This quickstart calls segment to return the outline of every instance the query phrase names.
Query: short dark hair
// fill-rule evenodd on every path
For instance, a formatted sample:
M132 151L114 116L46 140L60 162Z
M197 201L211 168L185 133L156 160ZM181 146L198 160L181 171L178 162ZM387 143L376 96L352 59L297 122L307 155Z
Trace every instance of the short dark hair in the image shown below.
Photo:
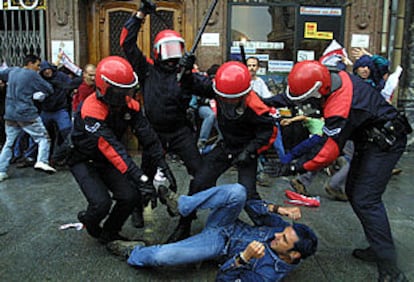
M298 251L301 255L301 259L304 259L312 255L316 252L318 243L318 241L317 237L311 228L303 224L298 223L294 223L292 227L295 231L299 239L294 245L294 247L290 250L294 251Z
M27 54L23 60L23 65L26 66L30 63L35 63L37 61L41 61L41 58L38 56L34 54L28 54L28 56Z
M260 61L259 58L252 56L250 56L246 58L246 63L247 61L247 60L252 59L256 60L258 65L259 65Z
M214 65L211 65L209 69L206 71L207 75L211 78L214 78L217 71L220 66L221 65L216 64L212 64Z

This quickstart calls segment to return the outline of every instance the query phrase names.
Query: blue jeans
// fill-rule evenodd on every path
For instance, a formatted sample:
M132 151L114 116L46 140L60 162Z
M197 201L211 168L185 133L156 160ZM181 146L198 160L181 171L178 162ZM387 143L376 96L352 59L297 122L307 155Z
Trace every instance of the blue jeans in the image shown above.
M223 228L234 223L238 217L245 204L246 198L246 190L241 184L228 184L215 187L209 189L195 194L191 196L180 196L178 200L180 215L187 216L197 209L212 209L204 229L201 233L190 237L184 240L169 244L135 248L128 260L128 264L136 266L168 266L191 263L208 259L212 259L225 254L226 250L226 235Z
M54 123L56 124L60 135L60 137L56 133L55 140L59 138L63 140L70 134L72 127L72 122L69 114L66 109L62 109L55 112L49 112L41 111L41 118L44 125L48 128ZM31 141L29 147L26 151L24 155L27 159L29 157L34 159L36 155L37 144Z
M7 172L8 167L11 159L13 155L13 146L19 134L24 131L30 135L33 139L39 146L38 151L37 161L40 162L48 163L49 155L50 143L50 139L46 129L42 122L41 118L39 117L32 123L23 123L12 121L6 121L6 141L2 149L0 156L0 172Z
M215 127L218 132L219 132L217 121L216 117L212 109L208 106L200 106L198 110L199 115L202 120L203 120L201 126L200 130L199 139L202 140L206 141L209 139L213 126Z
M283 141L281 127L279 123L277 121L276 125L277 129L277 135L275 140L273 144L273 146L275 150L278 155L279 159L282 159L285 155L285 153Z

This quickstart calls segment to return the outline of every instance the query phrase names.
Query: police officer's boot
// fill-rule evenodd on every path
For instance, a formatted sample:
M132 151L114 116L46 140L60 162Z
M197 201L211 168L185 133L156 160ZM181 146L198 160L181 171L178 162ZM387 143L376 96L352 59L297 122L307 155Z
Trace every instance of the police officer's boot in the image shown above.
M173 232L168 238L166 242L167 243L171 243L186 239L187 238L191 236L191 227L192 219L194 219L191 216L187 217L181 217L178 225Z
M131 221L132 225L136 228L140 228L144 227L144 223L143 210L141 204L139 207L135 207L131 215Z
M95 238L99 238L102 232L102 228L96 223L91 223L89 219L89 222L87 219L87 215L86 211L80 211L77 216L79 221L84 225L89 235L90 235Z

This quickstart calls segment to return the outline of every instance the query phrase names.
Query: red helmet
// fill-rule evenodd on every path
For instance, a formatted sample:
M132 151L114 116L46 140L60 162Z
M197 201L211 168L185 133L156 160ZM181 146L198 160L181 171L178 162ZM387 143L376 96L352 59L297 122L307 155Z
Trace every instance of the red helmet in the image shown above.
M117 104L118 102L123 104L126 96L130 94L131 90L134 90L138 83L138 78L132 67L126 59L118 56L110 56L101 60L98 64L96 70L96 86L98 97L100 97L109 104Z
M235 99L243 96L249 93L252 87L251 84L251 76L247 66L239 62L235 61L231 61L226 63L225 63L218 68L216 75L213 81L213 88L216 94L224 98Z
M286 92L287 96L290 100L300 102L312 97L319 98L330 93L331 85L331 78L329 70L323 65L317 61L311 61L307 60L295 64L288 76L288 84Z
M184 40L179 33L173 30L163 30L156 35L154 42L154 55L155 59L162 61L175 58L181 58L184 51Z

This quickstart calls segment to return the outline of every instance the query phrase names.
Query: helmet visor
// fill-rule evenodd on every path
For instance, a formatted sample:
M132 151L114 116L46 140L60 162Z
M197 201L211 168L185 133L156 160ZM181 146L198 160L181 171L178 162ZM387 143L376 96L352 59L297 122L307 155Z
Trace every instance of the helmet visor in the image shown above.
M160 46L159 55L161 60L167 60L177 58L181 58L183 53L184 47L183 43L179 41L168 41L160 44Z
M126 105L126 97L133 97L135 94L137 90L135 87L131 88L123 88L112 86L110 86L107 90L105 95L103 96L103 100L108 104L114 106L122 106Z
M302 102L311 98L321 98L321 94L319 91L320 87L322 86L322 82L320 81L316 81L313 87L306 92L302 94L298 94L300 95L290 92L289 84L287 87L286 92L288 99L294 102Z

